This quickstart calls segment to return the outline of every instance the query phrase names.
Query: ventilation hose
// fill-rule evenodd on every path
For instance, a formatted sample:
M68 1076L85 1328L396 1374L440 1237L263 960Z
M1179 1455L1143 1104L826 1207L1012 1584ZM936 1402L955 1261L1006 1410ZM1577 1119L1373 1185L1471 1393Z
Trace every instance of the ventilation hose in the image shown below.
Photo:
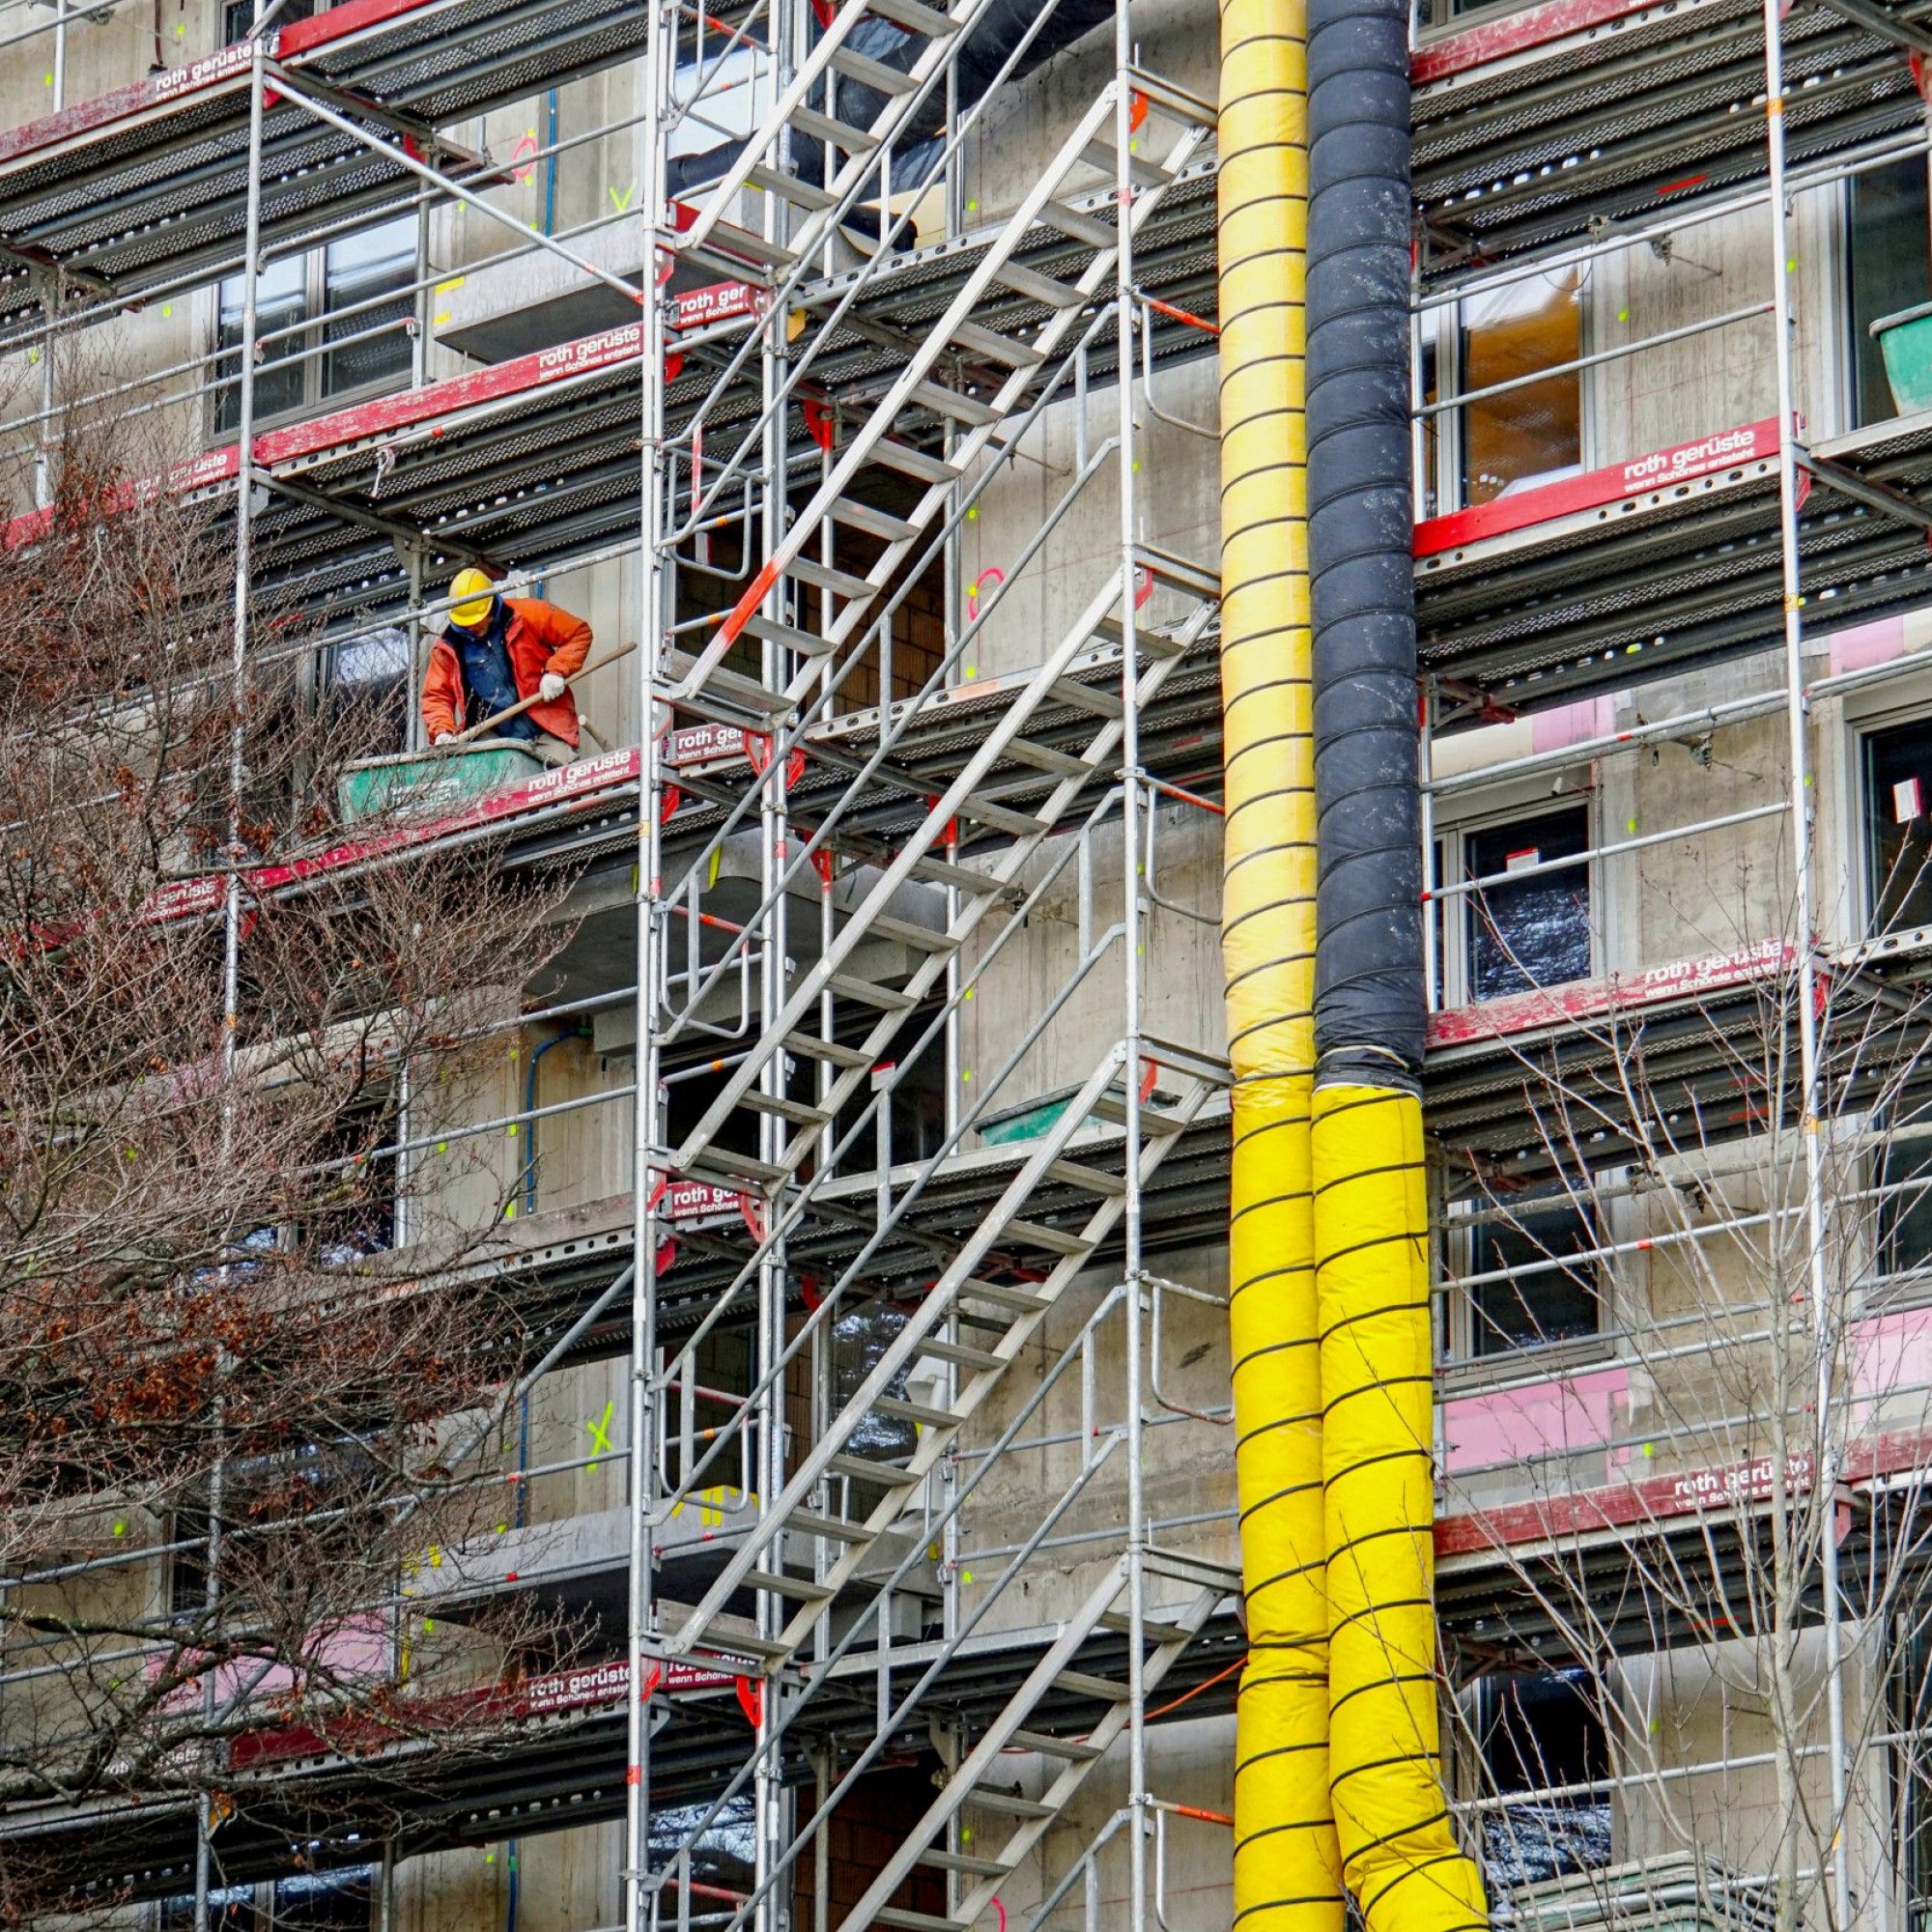
M1307 180L1304 0L1222 0L1218 192L1222 558L1221 656L1225 733L1224 962L1233 1096L1231 1319L1236 1468L1249 1651L1238 1700L1236 1780L1235 1922L1246 1932L1342 1932L1345 1909L1328 1795L1327 1643L1310 1126L1313 1069L1315 827L1306 516L1303 290Z
M1480 1872L1457 1846L1440 1777L1437 1651L1433 1597L1434 1434L1427 1201L1420 1094L1426 1013L1419 837L1409 418L1409 110L1407 0L1308 0L1310 197L1307 272L1309 524L1319 861L1312 1151L1329 1623L1330 1792L1346 1881L1373 1932L1477 1932L1489 1924Z

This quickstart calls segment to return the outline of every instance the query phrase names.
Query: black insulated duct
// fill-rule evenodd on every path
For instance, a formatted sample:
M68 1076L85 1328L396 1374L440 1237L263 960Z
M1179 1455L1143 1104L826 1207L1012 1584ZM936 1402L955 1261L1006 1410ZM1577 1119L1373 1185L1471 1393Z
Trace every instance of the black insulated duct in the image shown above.
M1319 850L1315 1029L1319 1082L1357 1081L1420 1091L1426 1015L1417 784L1417 715L1409 405L1410 103L1407 0L1308 0L1310 173L1307 264L1307 412L1316 784Z

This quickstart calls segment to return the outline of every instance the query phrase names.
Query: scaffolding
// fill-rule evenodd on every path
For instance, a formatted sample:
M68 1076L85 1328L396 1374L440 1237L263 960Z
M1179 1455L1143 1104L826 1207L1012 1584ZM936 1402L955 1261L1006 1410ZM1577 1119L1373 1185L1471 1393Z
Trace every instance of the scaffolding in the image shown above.
M322 1804L344 1821L311 1861L366 1861L364 1820L409 1811L380 1863L378 1922L391 1925L399 1861L620 1818L623 1926L1168 1926L1179 1821L1226 1830L1162 1773L1159 1719L1227 1717L1243 1648L1237 1574L1200 1552L1235 1515L1224 1498L1163 1516L1146 1484L1169 1441L1225 1442L1226 1410L1176 1395L1172 1323L1218 1298L1175 1260L1227 1227L1229 1074L1215 1043L1164 1037L1151 1021L1150 925L1216 920L1164 889L1160 841L1214 836L1219 767L1218 557L1171 534L1142 461L1156 429L1211 442L1169 391L1214 347L1215 106L1145 58L1141 12L1070 0L1034 12L988 0L749 0L721 9L496 0L357 0L285 25L262 2L232 47L70 105L67 45L100 13L67 1L12 43L53 37L54 112L0 139L0 350L29 352L229 277L242 291L233 340L115 388L133 414L217 395L233 431L156 483L210 509L235 553L237 666L277 648L266 609L324 610L327 650L441 623L452 570L475 561L544 582L621 566L638 639L628 743L416 826L395 848L616 877L595 942L524 1020L591 1023L631 1078L461 1133L588 1114L629 1142L629 1188L559 1231L528 1216L470 1273L514 1293L546 1374L622 1361L623 1533L592 1564L622 1654L520 1687L503 1756L421 1779L265 1724L229 1768L249 1801L219 1839L222 1885L273 1878ZM1793 1430L1745 1412L1642 1424L1577 1392L1616 1350L1554 1372L1517 1335L1502 1388L1556 1392L1549 1421L1456 1432L1495 1394L1442 1377L1437 1604L1450 1707L1480 1678L1563 1668L1627 1684L1633 1661L1757 1631L1757 1581L1795 1575L1823 1716L1785 1755L1823 1794L1814 1862L1724 1873L1651 1854L1586 1890L1603 1916L1690 1896L1712 1925L1755 1924L1799 1884L1808 1926L1868 1923L1852 1827L1905 1733L1847 1718L1845 1681L1871 1666L1870 1622L1923 1543L1927 1429L1897 1424L1917 1385L1860 1381L1873 1187L1859 1162L1924 1102L1929 928L1846 929L1820 875L1818 707L1915 677L1912 653L1819 665L1828 635L1917 611L1932 593L1932 415L1807 437L1799 409L1796 200L1928 149L1919 74L1932 21L1915 5L1559 0L1420 34L1414 60L1417 472L1472 404L1724 331L1769 326L1771 413L1439 515L1419 488L1416 552L1426 846L1484 788L1556 785L1758 724L1783 727L1773 796L1435 883L1433 967L1500 892L1739 832L1782 855L1778 922L1721 952L1434 1004L1424 1101L1437 1162L1443 1342L1471 1295L1752 1237L1796 1256L1722 1305L1725 1343L1795 1361L1806 1393ZM1751 223L1752 298L1483 389L1437 393L1423 352L1439 319L1483 297ZM624 319L435 382L431 217L458 205L502 233L485 267L558 265ZM619 134L636 144L637 203L573 229L524 221L492 200L515 170L453 129L625 62L638 77L628 113L519 154L529 168ZM109 1816L83 1805L0 1815L0 1837L71 1870L77 1896L193 1897L196 1932L213 1923L209 1807L170 1802ZM259 289L275 261L406 214L416 224L412 273L330 325L265 326ZM1461 1828L1612 1799L1632 1808L1746 1760L1614 1751L1600 1775L1482 1790L1475 1738L1451 1769ZM405 328L407 388L261 428L262 377ZM943 1774L833 1919L833 1827L876 1770L932 1751ZM996 216L970 195L1009 96L1086 33L1037 162ZM353 841L258 877L184 885L169 913L226 917L232 971L242 899L371 861ZM1588 1205L1588 1241L1484 1265L1451 1242L1525 1218L1524 1204ZM1646 1373L1711 1349L1712 1309L1625 1321ZM999 568L969 568L969 530L1025 474L1039 511ZM1562 714L1554 738L1459 766L1459 736ZM510 1552L464 1587L579 1587L580 1572ZM706 1884L701 1848L728 1828L749 1843L742 1889ZM43 441L58 420L50 377L11 431ZM743 1386L713 1388L709 1350L747 1337ZM1629 1235L1606 1224L1662 1194L1692 1205ZM1750 664L1750 689L1682 698L1680 683ZM854 1314L874 1323L861 1374L838 1371ZM941 642L910 640L914 593L936 598ZM942 1096L910 1149L897 1141L915 1094ZM1775 1180L1724 1196L1746 1148ZM1022 983L1028 1010L968 1028Z

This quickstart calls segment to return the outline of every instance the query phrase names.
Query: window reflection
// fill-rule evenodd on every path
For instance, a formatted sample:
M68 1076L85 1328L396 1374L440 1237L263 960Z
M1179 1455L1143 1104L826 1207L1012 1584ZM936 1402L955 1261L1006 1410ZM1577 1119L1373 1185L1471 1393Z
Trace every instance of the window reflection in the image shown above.
M1578 471L1581 466L1580 379L1574 369L1468 404L1462 412L1462 496L1464 505L1478 504ZM1569 363L1581 354L1579 274L1574 270L1515 283L1463 303L1461 391L1466 395Z

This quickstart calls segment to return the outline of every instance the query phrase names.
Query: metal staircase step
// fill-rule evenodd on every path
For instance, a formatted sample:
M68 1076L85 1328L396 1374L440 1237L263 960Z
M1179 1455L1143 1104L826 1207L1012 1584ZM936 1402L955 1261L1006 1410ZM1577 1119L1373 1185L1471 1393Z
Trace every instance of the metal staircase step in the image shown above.
M1110 225L1064 204L1049 200L1040 207L1037 219L1060 233L1100 251L1112 250L1117 241L1117 231Z
M955 1429L959 1426L960 1418L951 1411L896 1397L885 1397L877 1400L873 1406L877 1412L916 1423L923 1428Z
M1003 413L976 398L935 383L922 382L912 386L907 399L909 403L920 405L937 413L976 427L999 422Z
M872 1056L866 1052L835 1040L826 1040L812 1035L795 1032L784 1035L784 1044L787 1050L797 1056L847 1068L869 1066L872 1063Z
M878 93L894 97L911 92L916 84L906 72L841 45L829 56L829 64L833 70Z
M1139 1109L1139 1123L1142 1134L1174 1134L1181 1131L1183 1123L1143 1103ZM1094 1116L1112 1123L1125 1125L1127 1116L1125 1100L1118 1094L1102 1094L1091 1110Z
M889 542L903 541L918 535L920 526L895 515L850 497L843 497L832 507L831 515L836 522L879 537Z
M772 691L752 678L721 666L710 670L698 688L705 698L737 717L749 717L767 725L771 720L783 717L793 709L792 700L782 692ZM689 654L674 647L666 653L665 674L672 683L683 684L696 668L697 661Z
M905 1928L910 1932L972 1932L971 1922L919 1912L911 1909L886 1906L879 1908L870 1916L874 1924Z
M950 952L956 950L957 942L945 930L879 914L868 921L867 929L871 936L892 941L911 949L930 953Z
M962 805L959 815L970 819L991 830L1002 831L1016 837L1029 837L1041 832L1045 829L1036 815L993 801L975 798Z
M1055 1808L1013 1793L1000 1792L989 1787L975 1787L966 1801L982 1808L1024 1819L1049 1819L1057 1815Z
M962 1298L969 1297L989 1301L1000 1306L1024 1313L1037 1313L1047 1305L1047 1298L1035 1288L995 1283L975 1277L963 1282L955 1293Z
M882 438L871 447L868 460L930 485L949 483L956 480L964 473L961 469L914 446L890 438Z
M1144 187L1165 186L1177 179L1171 171L1130 150L1127 159L1129 178L1133 185ZM1102 169L1112 178L1119 180L1119 150L1113 143L1104 139L1095 139L1088 144L1083 153L1083 159Z
M1074 679L1061 678L1050 687L1049 695L1059 702L1109 722L1123 718L1124 708L1120 693L1105 687L1086 685Z
M1009 367L1033 367L1044 360L1043 354L1032 345L1017 338L969 321L958 324L952 331L951 339L954 346Z
M835 206L838 198L820 186L763 164L753 166L747 179L751 184L794 205L814 212Z
M837 996L885 1010L903 1011L918 1004L914 998L900 991L846 975L833 974L826 977L825 987Z
M924 1353L976 1370L997 1370L1005 1367L1005 1358L972 1345L936 1338L927 1338L922 1345Z
M755 1568L747 1574L745 1580L751 1587L767 1593L804 1602L824 1602L836 1594L826 1586L809 1578Z
M1017 1218L1007 1221L1002 1232L1003 1236L1026 1245L1065 1256L1084 1256L1092 1251L1092 1243L1080 1235L1066 1232L1039 1223Z
M1182 1626L1164 1621L1151 1614L1144 1620L1143 1631L1147 1639L1157 1644L1191 1642L1193 1634ZM1118 1634L1130 1634L1132 1626L1129 1614L1124 1611L1109 1611L1099 1618L1100 1626Z
M1123 1176L1069 1159L1060 1158L1051 1163L1046 1170L1046 1178L1061 1181L1095 1195L1117 1197L1124 1194L1126 1183Z
M1013 1868L995 1860L932 1847L918 1856L918 1862L971 1876L1000 1878L1008 1876Z
M919 0L867 0L867 11L929 40L947 37L958 31L958 24L946 13L919 4Z
M1011 1745L1039 1753L1079 1761L1090 1761L1104 1754L1100 1748L1081 1740L1062 1739L1021 1727L1010 1734Z
M810 657L823 657L833 648L828 640L816 634L778 620L754 613L745 620L743 627L745 633L765 641L769 641Z
M715 1177L727 1181L749 1179L759 1182L772 1182L789 1179L789 1170L732 1151L713 1147L701 1150L688 1159L681 1171L686 1179L706 1179Z
M753 231L737 224L719 221L713 225L706 239L696 245L692 252L742 258L773 268L788 268L796 259L794 252L785 244L770 241Z
M1190 558L1145 542L1137 542L1134 548L1135 560L1156 578L1204 600L1219 600L1222 584L1218 572Z
M852 1455L840 1453L830 1458L827 1463L828 1472L889 1488L906 1488L920 1481L920 1477L897 1466Z
M845 1519L807 1510L795 1510L784 1520L787 1532L845 1544L863 1543L869 1540L870 1534L864 1525Z
M969 895L992 895L1009 894L1014 890L1010 885L983 872L928 856L923 856L913 867L915 876L956 889Z
M1069 1668L1059 1672L1053 1680L1055 1687L1076 1694L1110 1703L1124 1703L1131 1698L1130 1687L1123 1683Z
M743 1104L748 1108L804 1125L817 1127L829 1123L831 1116L807 1102L795 1100L788 1096L770 1094L754 1090L745 1094Z
M1020 737L1015 737L1007 744L1007 754L1017 761L1055 777L1088 777L1094 774L1094 767L1076 755Z
M998 265L994 271L994 279L1012 291L1048 307L1066 310L1077 309L1097 298L1065 282L1033 270L1014 260Z
M856 156L869 154L880 145L879 140L867 131L838 121L811 108L802 106L794 109L788 118L787 125L796 131Z
M877 595L877 586L867 579L800 554L785 565L783 574L851 600L867 600Z

